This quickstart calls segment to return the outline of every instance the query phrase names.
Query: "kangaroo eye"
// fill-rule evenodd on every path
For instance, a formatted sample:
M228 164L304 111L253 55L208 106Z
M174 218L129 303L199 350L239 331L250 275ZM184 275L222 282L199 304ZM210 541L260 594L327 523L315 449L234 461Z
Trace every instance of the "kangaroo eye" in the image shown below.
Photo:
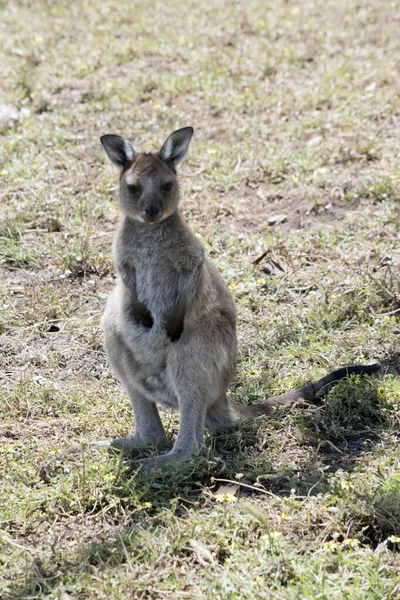
M161 186L163 191L167 192L172 190L173 184L172 182L168 182L166 183L165 183Z
M139 186L135 185L128 185L128 190L133 194L137 194L140 190Z

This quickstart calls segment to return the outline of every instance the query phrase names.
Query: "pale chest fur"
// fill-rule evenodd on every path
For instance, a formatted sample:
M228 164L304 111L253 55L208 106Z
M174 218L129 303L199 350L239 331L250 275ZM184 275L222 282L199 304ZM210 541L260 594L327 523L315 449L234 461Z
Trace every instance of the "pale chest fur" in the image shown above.
M162 324L171 313L180 299L193 296L194 289L197 284L204 260L203 249L199 241L182 222L177 215L176 220L170 219L167 223L141 230L137 224L127 221L122 222L114 244L114 256L117 267L120 273L129 273L128 279L135 282L135 291L138 299L151 313L154 320Z
M162 252L162 248L159 248L157 252L150 252L145 261L138 257L133 257L133 263L135 268L138 299L149 309L155 320L162 320L168 314L169 314L175 305L179 294L179 290L185 277L185 273L177 270L165 256Z

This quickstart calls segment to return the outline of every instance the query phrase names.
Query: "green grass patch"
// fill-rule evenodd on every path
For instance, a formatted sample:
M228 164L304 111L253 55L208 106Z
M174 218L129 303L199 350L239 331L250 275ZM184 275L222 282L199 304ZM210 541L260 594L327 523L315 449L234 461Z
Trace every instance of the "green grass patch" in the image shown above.
M227 599L394 599L399 596L400 492L398 443L400 384L394 377L354 378L341 382L314 411L277 412L269 419L258 418L221 437L208 436L203 454L174 471L141 474L119 457L88 448L77 454L59 453L76 444L126 435L134 429L128 400L106 365L99 325L106 299L115 282L110 245L118 217L117 176L103 154L99 139L105 132L126 135L138 150L157 150L169 131L190 124L196 129L189 157L181 169L182 211L227 281L238 308L238 372L230 396L247 405L300 386L341 365L391 358L399 352L399 98L396 92L399 53L398 2L328 3L227 3L125 2L29 3L22 1L3 4L0 38L3 46L1 104L12 106L14 118L0 123L0 273L0 578L0 596L6 600L166 598ZM179 423L176 414L161 415L169 438L176 437Z

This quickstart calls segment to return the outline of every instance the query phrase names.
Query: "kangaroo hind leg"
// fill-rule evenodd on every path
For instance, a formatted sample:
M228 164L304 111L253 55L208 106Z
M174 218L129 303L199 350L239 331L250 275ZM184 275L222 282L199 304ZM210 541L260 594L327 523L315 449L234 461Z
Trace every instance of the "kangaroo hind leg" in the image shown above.
M140 366L120 334L113 332L106 332L106 342L107 356L111 367L126 391L130 399L134 416L135 430L133 435L114 439L110 444L112 448L131 450L143 448L147 446L168 446L169 442L163 427L156 404L149 399L141 390L137 382L137 374L140 370Z

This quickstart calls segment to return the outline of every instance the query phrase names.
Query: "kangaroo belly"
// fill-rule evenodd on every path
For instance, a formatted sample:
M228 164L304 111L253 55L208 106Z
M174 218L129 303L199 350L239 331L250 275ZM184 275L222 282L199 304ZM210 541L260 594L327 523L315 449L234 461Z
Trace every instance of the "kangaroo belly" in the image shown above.
M147 395L154 401L164 407L174 409L178 408L178 401L176 395L175 395L167 373L164 369L164 371L149 375L142 380L141 384Z
M123 381L127 381L150 400L168 408L177 408L178 404L166 367L168 352L171 344L166 332L157 322L150 328L130 319L126 319L123 307L119 301L118 286L109 299L101 323L104 334L107 357L111 367L117 376Z

